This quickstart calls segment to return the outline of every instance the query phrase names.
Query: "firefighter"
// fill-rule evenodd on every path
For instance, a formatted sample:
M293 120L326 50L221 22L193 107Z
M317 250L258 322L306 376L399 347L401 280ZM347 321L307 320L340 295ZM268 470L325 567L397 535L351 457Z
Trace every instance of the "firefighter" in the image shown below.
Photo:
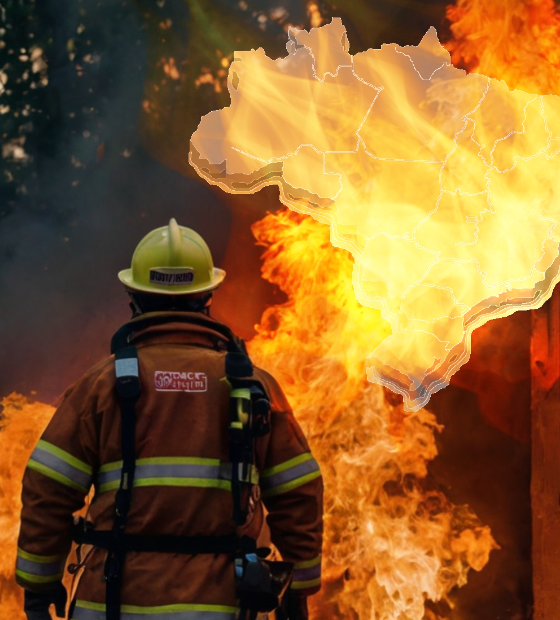
M278 383L266 371L252 366L244 345L227 327L208 316L213 293L226 274L214 266L210 252L200 234L173 221L149 233L134 250L131 268L118 273L129 295L134 317L112 338L113 355L90 370L68 389L32 454L23 479L21 528L18 541L16 580L23 589L27 620L48 620L51 603L59 617L65 616L66 592L61 580L73 537L81 550L78 563L68 567L71 572L82 571L69 611L71 620L232 620L239 617L256 618L250 601L278 597L293 575L278 615L293 620L307 619L307 597L320 589L322 528L322 483L319 467ZM255 544L266 515L271 540L285 562L277 564L263 561ZM72 515L82 508L94 489L85 520Z

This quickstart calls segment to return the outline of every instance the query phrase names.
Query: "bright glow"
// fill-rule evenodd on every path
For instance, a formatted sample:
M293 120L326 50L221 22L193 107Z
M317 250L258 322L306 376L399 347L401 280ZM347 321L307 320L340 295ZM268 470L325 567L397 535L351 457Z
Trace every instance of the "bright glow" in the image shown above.
M444 601L453 587L465 585L469 569L482 570L496 544L488 527L480 522L468 506L454 506L442 493L426 485L427 465L437 454L434 434L442 429L433 415L424 409L406 415L401 404L392 407L385 401L382 387L366 382L362 362L373 337L377 343L388 334L388 325L377 311L357 303L351 286L352 262L349 252L330 246L328 227L286 209L255 224L252 230L260 245L265 247L263 277L283 289L289 301L267 309L257 329L259 335L248 343L251 358L278 378L321 466L325 483L325 539L323 553L324 587L318 596L311 598L312 620L332 619L425 620L425 600Z
M329 24L309 31L291 29L287 57L272 61L263 51L236 52L228 77L231 106L204 116L191 141L190 162L205 179L231 193L253 193L266 185L277 184L283 204L330 226L332 245L351 251L355 262L351 278L356 297L362 305L380 310L392 332L380 343L374 329L366 355L367 378L403 395L406 411L418 411L470 357L472 331L491 319L507 316L517 310L540 307L550 296L558 275L560 156L560 98L510 90L504 82L455 69L432 27L417 47L388 45L351 56L344 26L338 17Z

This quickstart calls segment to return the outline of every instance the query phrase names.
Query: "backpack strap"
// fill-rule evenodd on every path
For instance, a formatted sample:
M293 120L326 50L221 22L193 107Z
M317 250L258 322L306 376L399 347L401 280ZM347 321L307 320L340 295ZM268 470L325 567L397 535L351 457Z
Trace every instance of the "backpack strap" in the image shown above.
M230 406L229 439L230 460L232 464L232 474L231 483L233 503L233 520L238 525L243 525L247 519L255 487L258 483L258 476L255 461L255 438L270 432L270 402L260 381L250 378L253 374L253 366L244 346L238 340L232 339L228 341L228 350L225 361L226 380L230 387Z
M174 321L190 323L208 327L222 334L227 341L227 353L225 359L225 379L230 387L230 420L229 427L232 493L234 507L233 520L240 525L245 523L258 478L255 462L254 439L270 432L270 404L265 389L260 381L252 378L254 369L243 341L235 336L228 327L200 317L172 315L162 313L138 318L126 324L117 331L111 342L111 351L115 356L116 390L121 413L121 446L123 462L120 484L115 499L113 529L107 532L88 530L86 522L82 520L74 533L74 540L80 544L89 543L109 549L103 571L106 584L106 620L120 620L122 570L127 550L167 551L171 548L180 547L183 553L255 553L255 541L246 537L211 540L207 537L173 537L172 541L164 537L129 536L125 534L126 520L130 508L135 469L136 404L141 393L139 376L138 353L131 341L133 334L148 327Z
M104 568L104 578L106 582L106 620L120 620L121 590L122 570L126 551L125 542L125 530L127 516L130 508L135 469L135 439L136 417L135 406L140 394L140 386L137 350L133 345L115 351L116 390L121 411L121 446L123 463L120 484L115 497L114 518L110 544Z
M265 389L261 382L252 377L254 369L243 340L237 337L229 328L202 315L191 313L187 315L165 313L149 313L132 320L119 329L113 338L111 346L113 351L129 345L134 335L146 328L171 322L180 322L197 325L211 329L221 334L227 342L227 353L225 359L225 379L230 388L229 450L232 467L232 476L233 520L238 526L245 523L258 479L255 463L254 439L270 432L270 403Z

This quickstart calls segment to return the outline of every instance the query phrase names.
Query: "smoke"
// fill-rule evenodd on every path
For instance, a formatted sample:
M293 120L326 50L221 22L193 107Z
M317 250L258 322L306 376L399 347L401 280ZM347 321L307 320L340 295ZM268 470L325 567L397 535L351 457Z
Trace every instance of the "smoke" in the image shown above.
M130 316L128 301L116 276L118 270L129 267L133 250L141 238L153 228L165 225L174 216L180 224L192 227L206 239L218 266L224 258L231 218L227 208L208 188L154 161L143 149L137 126L148 69L146 23L133 2L49 0L34 14L42 30L34 35L43 39L48 66L48 81L42 96L43 108L33 117L34 126L26 137L25 149L32 159L26 167L17 166L15 199L0 221L0 396L15 390L26 394L36 392L38 398L49 403L93 364L107 355L111 334ZM180 50L176 46L172 52L186 54L187 35ZM14 94L22 98L29 95L19 91Z
M219 196L191 175L187 161L189 140L203 114L229 104L228 91L217 92L217 80L233 50L264 46L274 56L285 52L285 28L291 23L303 28L308 17L307 3L291 1L279 5L266 1L250 4L217 0L211 12L191 14L189 3L166 0L32 0L21 5L12 2L0 19L9 63L2 68L8 79L0 99L0 108L10 102L10 112L1 115L3 139L15 140L8 156L0 160L4 169L0 185L0 396L15 390L51 402L73 380L107 353L110 336L129 316L127 300L116 277L118 270L128 267L133 249L144 234L175 216L180 224L194 228L208 241L216 263L228 269L228 278L218 293L214 313L248 339L268 300L279 301L277 292L259 278L260 248L254 248L250 224L280 206L274 192L246 197ZM417 31L403 33L401 19L392 13L393 36L417 41ZM366 23L364 7L347 18L348 24ZM352 35L356 48L373 44L364 33ZM214 75L213 81L193 86L205 69ZM48 66L34 75L33 64ZM29 80L20 79L29 67ZM28 88L33 78L41 84Z

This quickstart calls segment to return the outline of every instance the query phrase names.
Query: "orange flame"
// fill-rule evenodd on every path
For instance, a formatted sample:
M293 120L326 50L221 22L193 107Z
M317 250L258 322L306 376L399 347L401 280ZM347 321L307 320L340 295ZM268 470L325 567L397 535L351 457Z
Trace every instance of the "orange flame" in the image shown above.
M331 246L327 229L307 217L288 212L258 222L252 229L259 244L268 247L262 272L263 278L279 286L290 298L289 304L267 308L257 329L259 336L250 342L251 351L267 364L274 358L274 374L278 377L301 421L329 423L364 391L367 384L364 361L371 343L370 335L380 343L390 332L390 325L381 318L381 313L361 305L355 300L351 279L353 264L348 252ZM294 356L294 342L299 343Z
M390 329L379 311L357 304L349 278L354 264L348 252L331 246L328 229L310 218L288 211L269 216L252 227L259 244L266 246L262 277L278 285L288 296L288 303L268 308L249 347L252 358L279 379L310 442L313 452L321 464L325 482L325 534L324 557L325 585L321 595L312 600L314 618L369 618L375 611L378 620L422 620L425 616L424 602L445 600L452 587L464 585L469 569L481 570L488 561L490 550L498 548L487 526L483 525L467 506L453 506L441 492L426 488L427 463L437 455L434 432L443 430L432 414L423 409L406 416L402 404L393 406L384 401L382 386L366 382L364 375L364 354L370 343L370 333L382 340Z
M2 552L0 559L0 615L11 620L25 620L23 609L23 591L15 584L14 573L17 551L17 541L21 508L21 490L23 473L30 455L48 422L54 413L54 409L46 404L29 402L25 397L15 394L2 399L2 427L0 431L0 493L2 500L0 504L0 548Z
M378 311L357 304L347 275L353 268L349 253L330 246L327 229L310 218L287 211L257 223L253 230L260 244L267 246L263 275L280 286L289 296L288 303L268 309L258 330L258 336L249 343L252 358L278 376L307 434L324 473L326 490L325 587L322 595L313 601L313 618L350 618L371 616L372 609L379 610L379 620L421 620L424 616L424 599L442 600L455 585L464 585L469 568L482 569L496 545L487 526L482 525L467 506L455 507L439 492L425 487L426 464L437 455L433 432L441 430L433 415L423 409L406 416L401 405L392 407L384 401L382 387L365 381L363 359L372 333L382 340L389 328ZM4 457L0 465L0 478L4 498L0 522L5 552L0 562L0 607L7 617L23 620L21 594L13 579L23 471L33 447L53 413L54 408L14 395L4 399L5 427L0 433L0 448Z
M263 49L235 53L228 82L232 105L204 116L191 139L190 162L205 179L230 193L253 193L265 185L278 184L282 203L331 227L331 243L352 252L355 262L352 278L356 298L365 306L381 309L393 332L367 353L367 378L404 395L406 411L416 411L428 401L470 357L472 332L490 320L542 305L560 278L558 252L560 207L554 199L560 162L560 98L509 90L505 82L465 72L449 65L449 54L441 45L432 27L417 46L387 45L351 56L343 22L334 17L330 24L307 31L291 30L285 58L269 59Z
M453 506L440 492L428 489L425 480L427 463L436 455L434 433L441 430L433 415L422 409L410 415L384 401L382 388L364 380L364 359L372 344L372 334L381 341L390 330L378 312L357 304L351 286L352 261L346 251L331 247L327 228L306 217L287 212L265 218L253 228L258 241L267 247L262 276L281 287L289 297L287 304L268 308L258 329L258 336L248 345L255 361L279 378L322 466L326 483L325 554L326 586L314 604L314 617L420 620L424 617L424 599L443 600L452 587L464 585L469 569L482 570L495 546L488 527L481 524L467 507ZM510 87L542 94L560 94L558 37L560 22L552 1L458 0L457 6L447 9L455 39L446 45L454 64L463 63L469 70L505 80ZM0 481L3 500L0 506L0 535L4 552L0 562L0 607L4 617L21 619L21 593L13 583L21 475L31 451L52 413L52 408L14 395L4 399L5 428L0 431Z
M462 65L470 71L505 80L510 89L520 89L531 93L560 95L560 47L557 42L560 35L560 16L553 0L504 1L500 0L458 0L457 5L447 7L447 18L452 22L451 30L455 38L443 46L451 53L452 62L456 66Z

